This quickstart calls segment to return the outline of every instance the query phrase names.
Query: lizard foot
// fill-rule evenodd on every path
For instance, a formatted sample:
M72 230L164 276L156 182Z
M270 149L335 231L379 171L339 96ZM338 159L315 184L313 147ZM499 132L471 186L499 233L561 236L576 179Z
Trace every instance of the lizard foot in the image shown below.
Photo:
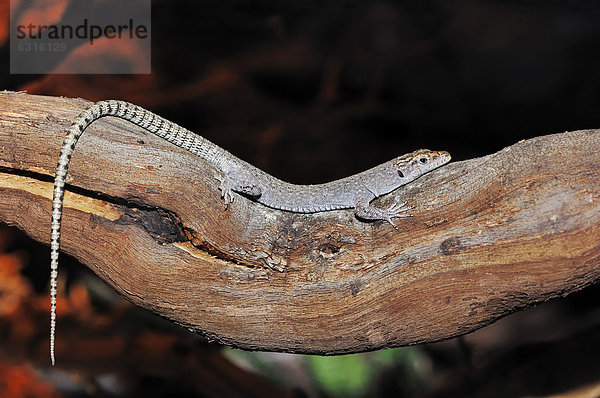
M385 209L374 207L364 200L360 200L356 203L355 210L355 215L360 218L370 220L381 220L386 221L396 229L398 229L392 220L394 218L412 217L412 215L404 212L414 208L414 206L406 206L407 202L399 203L401 204L395 203Z
M258 184L251 181L240 182L237 178L234 178L227 173L224 177L218 176L214 178L220 181L219 189L221 192L221 196L224 200L225 204L225 210L227 210L229 203L233 203L234 199L233 191L238 192L251 198L258 198L262 193L262 191Z
M215 178L220 181L219 189L221 192L221 196L224 200L224 209L227 210L229 203L233 203L234 199L233 190L231 179L228 175L223 176L225 177L217 176Z
M385 217L384 220L391 224L397 231L398 229L394 223L393 224L392 218L412 217L412 214L404 213L409 210L414 208L414 206L406 206L407 202L403 202L399 204L395 203L386 209L380 209L383 213Z

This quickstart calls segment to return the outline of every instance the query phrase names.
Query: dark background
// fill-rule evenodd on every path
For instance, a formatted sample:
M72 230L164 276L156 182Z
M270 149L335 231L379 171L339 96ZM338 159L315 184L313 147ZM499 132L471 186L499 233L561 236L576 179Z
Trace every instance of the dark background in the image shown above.
M152 75L9 75L7 32L4 28L0 51L0 88L54 96L82 97L91 100L118 98L134 102L201 134L240 157L278 177L295 183L316 183L346 176L421 147L450 151L455 161L486 155L526 138L565 131L600 127L600 4L592 1L346 1L209 1L154 1L152 8ZM425 380L410 388L402 383L406 368L392 367L374 377L369 395L432 396L505 396L542 395L600 383L599 337L600 323L598 286L511 317L470 336L419 348L429 366ZM26 253L22 272L42 298L47 294L47 249L11 229L5 229L3 248L10 253ZM174 396L219 396L219 386L209 384L189 386L177 378L159 378L147 397L164 389ZM283 391L260 394L336 394L317 386L307 390L302 384L270 382ZM81 275L83 266L72 263L66 266L70 275ZM45 334L47 320L41 317L41 335ZM118 2L105 2L98 6L118 7ZM8 4L3 4L3 13L8 21ZM59 11L48 20L60 22ZM234 376L231 383L245 383Z

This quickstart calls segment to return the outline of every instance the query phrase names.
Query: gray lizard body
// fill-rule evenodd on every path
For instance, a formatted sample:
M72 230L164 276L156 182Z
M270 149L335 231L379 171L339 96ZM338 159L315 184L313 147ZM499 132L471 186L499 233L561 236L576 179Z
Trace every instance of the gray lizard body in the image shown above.
M223 174L217 178L226 209L235 198L233 192L237 192L268 207L296 213L312 213L332 210L353 208L356 217L367 220L384 220L395 226L391 218L411 216L404 211L411 209L406 203L395 204L386 209L370 206L372 200L414 180L420 176L450 161L450 155L443 151L419 150L402 156L355 175L328 183L311 185L294 185L278 179L242 160L202 137L138 106L123 101L109 100L96 103L78 116L70 127L64 140L57 166L54 182L51 241L51 333L50 338L51 360L54 365L54 344L56 321L57 276L60 233L65 180L71 156L78 140L88 126L95 121L106 116L119 117L137 125L179 147L191 152L208 162Z

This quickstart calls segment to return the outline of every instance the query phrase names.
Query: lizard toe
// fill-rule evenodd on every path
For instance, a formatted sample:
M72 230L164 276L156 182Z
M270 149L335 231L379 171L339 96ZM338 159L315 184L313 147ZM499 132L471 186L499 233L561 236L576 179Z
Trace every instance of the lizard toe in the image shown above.
M398 230L398 228L395 224L392 219L393 216L392 215L388 215L385 219L385 221L387 221L394 229Z

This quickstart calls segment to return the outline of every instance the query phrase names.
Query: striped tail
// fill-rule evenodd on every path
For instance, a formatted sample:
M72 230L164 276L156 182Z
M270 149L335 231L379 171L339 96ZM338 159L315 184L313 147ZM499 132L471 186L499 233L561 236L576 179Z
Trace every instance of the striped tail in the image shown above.
M229 158L224 150L200 136L182 127L136 105L123 101L109 100L96 103L80 114L69 128L63 142L56 170L54 184L51 229L51 255L50 294L51 298L50 353L52 365L55 364L56 305L58 268L58 261L60 246L60 233L65 181L71 157L77 142L87 127L95 121L106 116L113 116L121 118L139 126L177 146L197 155L219 168L224 160Z

